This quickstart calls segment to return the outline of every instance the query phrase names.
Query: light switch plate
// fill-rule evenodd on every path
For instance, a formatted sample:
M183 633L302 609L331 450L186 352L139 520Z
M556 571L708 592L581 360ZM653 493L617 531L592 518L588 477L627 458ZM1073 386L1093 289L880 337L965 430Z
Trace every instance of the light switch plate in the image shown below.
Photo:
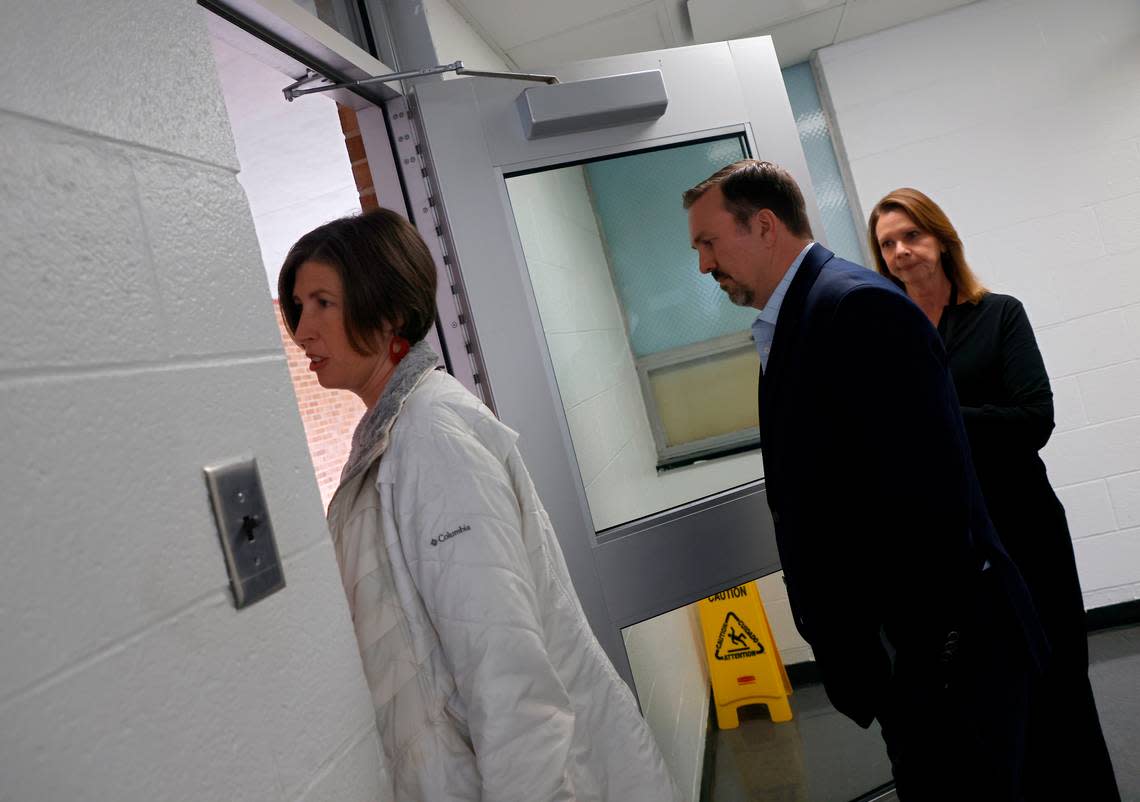
M240 610L285 587L284 576L255 459L250 455L205 467L206 479L236 606Z

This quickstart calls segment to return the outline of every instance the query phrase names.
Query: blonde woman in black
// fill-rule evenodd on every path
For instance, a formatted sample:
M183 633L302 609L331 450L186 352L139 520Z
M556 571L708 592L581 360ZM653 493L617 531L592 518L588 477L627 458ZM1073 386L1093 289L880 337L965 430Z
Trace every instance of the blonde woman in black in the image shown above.
M1083 600L1064 508L1053 490L1038 451L1046 444L1054 427L1052 393L1043 361L1023 306L1015 297L989 292L968 267L960 237L942 209L926 195L909 187L891 191L873 208L867 228L877 270L905 291L937 328L946 349L977 474L992 522L1030 589L1052 648L1052 658L1035 698L1040 701L1031 716L1026 785L1030 799L1077 799L1108 802L1120 799L1088 676L1088 651Z

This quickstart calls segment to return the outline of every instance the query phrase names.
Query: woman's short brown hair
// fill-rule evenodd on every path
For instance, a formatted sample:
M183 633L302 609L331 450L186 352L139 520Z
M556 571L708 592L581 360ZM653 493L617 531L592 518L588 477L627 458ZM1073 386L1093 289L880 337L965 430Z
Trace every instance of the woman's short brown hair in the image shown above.
M964 255L964 246L956 230L943 210L930 198L919 190L903 187L892 191L882 198L871 212L868 224L868 243L874 258L877 271L905 291L903 283L891 274L882 255L876 233L877 222L882 214L892 211L899 211L908 215L920 229L933 235L939 240L942 250L942 267L948 278L957 289L959 301L977 303L989 292L968 265Z
M374 354L377 349L377 335L389 326L413 344L424 338L435 322L436 268L428 248L414 227L398 213L382 208L363 214L344 217L325 224L304 235L289 251L279 275L278 292L281 315L290 334L294 334L300 319L301 307L293 300L297 270L306 262L313 261L330 266L338 272L344 289L344 324L349 344L361 354Z

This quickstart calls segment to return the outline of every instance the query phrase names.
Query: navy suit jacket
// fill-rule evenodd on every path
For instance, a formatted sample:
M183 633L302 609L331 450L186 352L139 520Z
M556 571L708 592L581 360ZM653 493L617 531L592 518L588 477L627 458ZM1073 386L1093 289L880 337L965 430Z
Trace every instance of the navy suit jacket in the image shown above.
M782 303L766 371L759 382L759 414L767 495L796 626L812 647L827 693L835 707L865 728L881 713L901 670L910 672L911 681L939 681L961 633L963 642L979 643L978 628L1001 628L1000 642L1008 633L1009 653L982 655L976 666L989 660L1039 662L1046 649L1028 593L989 521L970 459L969 447L942 343L923 312L893 285L873 271L838 258L818 243L809 250Z

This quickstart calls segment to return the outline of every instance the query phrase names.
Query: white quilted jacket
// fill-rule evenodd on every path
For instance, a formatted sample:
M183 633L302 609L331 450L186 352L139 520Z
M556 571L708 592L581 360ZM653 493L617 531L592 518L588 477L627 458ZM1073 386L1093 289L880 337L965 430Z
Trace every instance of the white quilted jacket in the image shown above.
M401 364L381 399L360 424L342 482L330 506L329 520L397 802L591 800L665 802L679 798L659 751L632 696L592 634L571 583L557 539L515 445L517 436L449 375L432 369L435 361L422 343Z

